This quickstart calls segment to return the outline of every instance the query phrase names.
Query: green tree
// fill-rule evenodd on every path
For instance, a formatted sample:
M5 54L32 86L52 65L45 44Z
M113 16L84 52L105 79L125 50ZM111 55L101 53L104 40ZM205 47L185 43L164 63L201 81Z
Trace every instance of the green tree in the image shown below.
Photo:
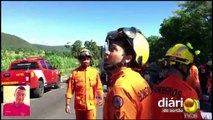
M72 56L77 57L79 53L82 48L82 41L78 40L76 40L73 44L71 48L71 50Z
M164 55L166 50L164 43L165 44L163 39L159 36L155 36L153 35L147 38L149 45L150 49L150 53L149 62L156 61L157 59L161 59Z
M190 42L194 48L200 50L201 52L200 57L201 63L204 63L208 61L208 56L212 54L212 5L212 1L185 1L187 2L183 2L179 3L180 10L174 11L175 16L171 17L167 19L164 19L163 23L161 24L160 33L162 36L163 41L166 46L164 47L170 46L170 47L177 43L183 43Z
M86 48L90 50L92 54L95 59L100 58L101 51L100 50L95 41L91 40L89 41L85 41L84 44L85 48Z
M85 41L84 43L85 49L86 47L89 51L90 50L94 60L94 64L97 65L100 63L101 59L101 47L97 46L96 42L92 40L88 41Z

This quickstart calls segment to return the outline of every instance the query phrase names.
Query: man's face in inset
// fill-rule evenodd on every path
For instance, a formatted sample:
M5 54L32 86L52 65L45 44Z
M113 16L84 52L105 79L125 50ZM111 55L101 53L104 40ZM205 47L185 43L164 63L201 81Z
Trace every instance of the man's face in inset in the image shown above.
M16 104L20 104L24 103L24 99L26 95L26 90L16 89L16 91L14 95L15 97L15 102Z

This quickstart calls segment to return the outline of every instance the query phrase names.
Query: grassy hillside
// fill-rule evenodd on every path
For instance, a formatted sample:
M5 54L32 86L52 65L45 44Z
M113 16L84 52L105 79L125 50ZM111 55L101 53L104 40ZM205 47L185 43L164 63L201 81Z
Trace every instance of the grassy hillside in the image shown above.
M1 33L1 48L4 49L12 48L14 49L23 48L34 49L38 49L38 48L34 46L25 40L22 40L24 39L18 37L14 35L12 35L5 33Z
M14 35L12 35L5 33L1 33L1 48L4 49L8 49L10 48L15 49L22 48L33 49L38 50L36 49L45 50L56 50L68 52L71 51L63 46L51 46L36 44L32 44L21 38Z

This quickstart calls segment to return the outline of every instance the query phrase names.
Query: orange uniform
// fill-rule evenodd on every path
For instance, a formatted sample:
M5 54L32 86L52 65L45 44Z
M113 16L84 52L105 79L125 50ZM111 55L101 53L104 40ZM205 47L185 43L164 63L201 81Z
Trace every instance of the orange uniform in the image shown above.
M146 81L142 78L140 74L134 71L130 68L124 68L123 70L117 73L112 75L110 78L110 85L105 102L103 110L103 118L106 119L143 119L141 118L147 119L150 117L151 99L151 90L149 86Z
M188 98L192 98L198 100L197 92L184 81L178 77L173 75L170 75L158 85L154 88L152 95L152 119L183 119L189 117L183 112L167 112L163 111L165 107L167 109L168 106L165 106L170 102L174 100L175 101L180 101L182 98L183 103L184 101ZM183 110L183 106L182 106L181 105L180 102L179 102L176 107L172 107L171 109L174 109L179 108ZM201 119L201 114L199 108L198 111L194 114L197 114L197 119ZM167 104L166 102L167 100Z
M190 72L190 76L186 81L190 86L196 90L199 90L197 91L201 92L200 83L198 73L199 75L198 70L198 69L194 64L192 67L191 65Z
M68 86L67 87L67 91L65 95L66 98L70 98L71 99L74 92L75 92L75 98L74 107L76 111L76 118L78 118L83 115L77 112L84 111L94 110L95 113L96 111L96 97L99 96L102 98L103 98L104 92L103 94L102 84L97 69L91 67L87 67L86 70L81 67L78 67L78 68L72 71L72 76L69 80ZM93 117L94 118L96 117L96 113ZM94 114L93 112L92 114Z

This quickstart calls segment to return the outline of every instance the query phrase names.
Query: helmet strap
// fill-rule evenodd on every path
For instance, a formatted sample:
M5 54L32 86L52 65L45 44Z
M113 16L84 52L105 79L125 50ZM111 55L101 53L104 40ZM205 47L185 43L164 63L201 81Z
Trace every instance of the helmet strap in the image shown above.
M104 70L109 71L110 71L123 66L123 63L121 62L118 63L113 65L108 65L104 66Z
M113 65L104 65L104 70L109 71L113 70L117 68L119 68L123 66L127 66L127 63L125 62L126 56L125 54L121 55L124 57L122 58L121 62L117 63Z

